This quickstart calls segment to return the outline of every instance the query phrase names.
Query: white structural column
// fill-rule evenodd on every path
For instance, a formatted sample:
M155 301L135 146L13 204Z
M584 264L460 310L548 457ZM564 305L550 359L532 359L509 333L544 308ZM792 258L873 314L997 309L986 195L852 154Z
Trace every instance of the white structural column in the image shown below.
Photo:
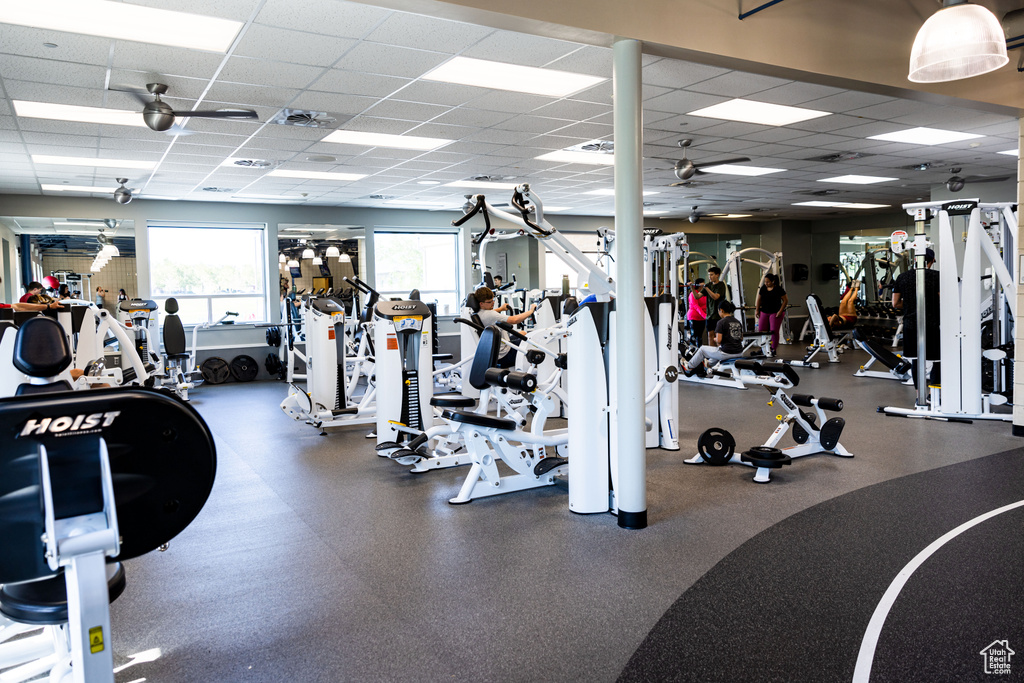
M619 527L638 529L647 527L644 385L644 322L642 161L641 44L635 40L618 38L614 44L613 90L614 102L616 271L617 276L614 337L616 341L616 395L612 403L617 406L617 415L611 416L617 425L617 437L612 456L618 460L616 499Z
M1015 351L1013 365L1014 369L1013 416L1013 424L1012 431L1015 436L1024 436L1024 325L1020 321L1014 320L1014 329ZM1021 278L1024 271L1024 237L1021 233L1020 219L1018 211L1018 228L1017 243L1018 247L1016 276L1018 284L1017 295L1017 312L1024 311L1024 286L1021 286ZM1024 198L1024 162L1018 157L1018 183L1017 196L1018 206ZM1020 148L1024 150L1024 118L1018 120L1019 130L1019 140Z

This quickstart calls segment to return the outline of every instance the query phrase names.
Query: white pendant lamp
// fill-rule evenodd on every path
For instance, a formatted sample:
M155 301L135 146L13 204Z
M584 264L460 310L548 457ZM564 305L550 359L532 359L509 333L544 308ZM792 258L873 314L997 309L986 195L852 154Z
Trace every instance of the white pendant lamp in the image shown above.
M322 265L323 263L323 259L318 255L316 255L312 260L312 265L317 266Z
M288 267L291 268L297 268L299 267L299 263L296 259L292 259L287 262Z
M999 20L987 9L978 5L969 4L964 0L944 0L944 7L927 19L917 35L912 49L908 79L913 82L923 83L944 82L976 76L996 70L1008 63L1005 35Z
M314 258L316 254L312 248L308 247L302 251L301 257L303 260L310 259Z
M342 253L338 258L339 263L351 263L351 258L349 254L345 253Z
M325 252L325 258L340 257L340 251L338 247L332 245L328 246Z
M286 264L287 260L287 258L284 253L280 253L279 256L279 263L284 264Z

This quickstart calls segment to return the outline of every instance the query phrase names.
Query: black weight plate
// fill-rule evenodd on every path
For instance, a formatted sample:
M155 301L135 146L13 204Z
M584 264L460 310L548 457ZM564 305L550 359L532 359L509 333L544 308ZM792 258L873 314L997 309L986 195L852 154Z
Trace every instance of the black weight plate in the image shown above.
M821 428L819 437L822 448L829 451L835 448L839 441L840 436L845 425L845 420L840 417L833 417L826 422Z
M211 384L220 384L226 381L230 376L230 370L227 363L224 359L217 357L211 357L202 363L200 367L201 373L205 381Z
M256 360L249 356L243 354L235 357L231 362L229 367L231 375L236 381L243 382L251 381L257 377L259 370L259 366Z
M735 441L733 437L728 431L718 428L710 428L701 434L698 440L698 452L702 459L710 465L717 466L728 464L735 451Z
M270 352L267 356L265 362L265 367L268 373L272 375L280 375L283 370L283 366L279 357L276 353Z
M266 341L269 347L279 347L281 343L281 335L280 328L276 327L269 327L266 332Z

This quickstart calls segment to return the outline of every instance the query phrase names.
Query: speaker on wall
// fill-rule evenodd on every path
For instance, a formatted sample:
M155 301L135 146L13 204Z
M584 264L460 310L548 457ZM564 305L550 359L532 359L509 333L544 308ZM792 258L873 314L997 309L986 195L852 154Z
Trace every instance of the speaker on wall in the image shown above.
M821 265L822 280L826 281L839 279L840 267L838 264L826 263Z
M807 280L809 276L809 267L805 264L795 263L791 265L791 282L798 282Z

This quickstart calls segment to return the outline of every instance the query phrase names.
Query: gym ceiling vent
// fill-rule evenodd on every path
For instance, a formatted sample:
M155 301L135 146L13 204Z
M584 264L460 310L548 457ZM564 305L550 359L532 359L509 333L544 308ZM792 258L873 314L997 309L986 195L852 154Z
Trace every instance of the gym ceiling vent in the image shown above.
M793 194L813 196L830 196L840 194L841 190L831 189L822 189L820 190L804 190L792 191Z
M874 156L873 154L868 154L857 152L837 152L821 156L807 159L805 160L810 161L829 163L843 162Z
M352 117L344 117L340 121L338 116L326 112L284 108L269 122L274 124L313 128L335 128L341 123L350 119Z
M259 169L268 168L274 165L274 162L260 159L236 159L232 164L243 167L255 168Z

